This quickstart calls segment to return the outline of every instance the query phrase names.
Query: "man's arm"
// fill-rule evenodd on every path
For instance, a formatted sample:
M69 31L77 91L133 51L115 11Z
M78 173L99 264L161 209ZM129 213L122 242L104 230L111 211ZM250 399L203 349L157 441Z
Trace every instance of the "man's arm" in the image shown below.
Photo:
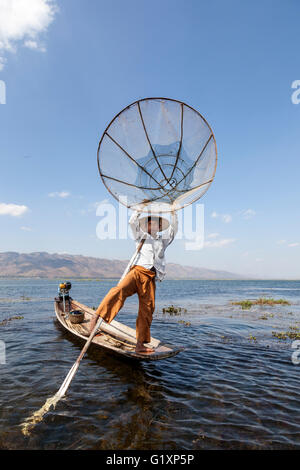
M144 234L140 227L139 220L140 212L136 211L134 211L130 218L129 222L133 235L134 239L138 241L139 240L141 239Z
M171 213L171 220L170 224L168 228L163 235L163 238L165 247L166 247L170 244L171 244L175 237L177 233L178 229L178 219L177 212L175 211Z

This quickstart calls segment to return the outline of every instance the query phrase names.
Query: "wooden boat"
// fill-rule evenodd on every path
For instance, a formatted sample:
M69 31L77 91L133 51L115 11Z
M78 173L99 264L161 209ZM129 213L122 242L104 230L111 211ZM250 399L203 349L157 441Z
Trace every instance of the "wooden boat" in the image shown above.
M156 350L150 354L135 353L136 339L136 330L131 328L115 320L109 324L103 322L101 326L101 331L94 336L92 344L116 354L132 359L140 361L152 361L164 359L174 356L185 348L176 347L163 343L157 339L151 337L149 345ZM76 337L86 341L88 338L90 330L90 322L95 313L94 310L70 298L70 301L63 302L62 299L56 298L54 306L57 319L62 327ZM69 311L78 310L84 312L84 319L82 323L71 323Z

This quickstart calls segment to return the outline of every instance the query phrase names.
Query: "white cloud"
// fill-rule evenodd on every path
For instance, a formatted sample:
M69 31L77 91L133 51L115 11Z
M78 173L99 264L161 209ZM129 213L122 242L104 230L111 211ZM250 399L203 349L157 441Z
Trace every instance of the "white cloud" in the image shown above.
M204 247L213 248L220 248L228 245L235 242L237 240L233 238L220 238L220 234L218 233L211 233L206 237L207 241L204 242Z
M205 238L213 239L217 238L219 235L219 233L212 233L206 236L208 237Z
M80 209L79 212L80 215L88 215L88 214L97 212L98 206L100 211L100 209L102 204L111 204L109 200L110 199L103 199L103 201L97 202L93 202L89 203L86 207L86 209ZM81 199L83 198L81 197L80 197Z
M97 211L98 207L99 207L103 204L108 204L110 203L108 199L105 199L99 202L89 203L86 209L83 209L79 210L80 215L85 215L89 213L93 213Z
M27 40L24 42L24 46L30 49L35 50L42 52L46 52L46 48L41 44L40 45L37 41L31 40Z
M4 57L1 57L0 55L0 71L3 70L4 66L6 61L5 61Z
M217 248L222 247L233 243L237 240L236 239L230 238L226 239L221 239L213 241L206 241L204 244L205 247L213 248Z
M217 218L221 219L224 223L228 223L232 222L232 215L228 214L220 214L215 211L214 210L211 214L212 219L213 218ZM245 219L250 219L256 215L256 211L252 209L249 208L249 209L238 212L237 214L240 215Z
M242 217L245 219L249 219L255 216L256 215L256 211L252 209L247 209L242 212Z
M217 212L213 211L211 215L212 218L220 218L224 221L222 222L228 223L232 221L232 216L229 214L218 214Z
M98 208L98 206L102 205L103 204L109 204L109 199L104 199L104 200L90 204L90 210L94 210Z
M66 198L70 196L70 192L66 191L62 191L60 192L53 192L48 194L48 196L53 198L57 197L62 198Z
M33 230L29 227L25 226L21 226L21 230L30 232Z
M4 203L0 203L0 216L3 215L9 215L14 217L18 217L24 214L25 213L29 210L27 206L23 205L9 204Z
M226 223L228 223L232 221L232 216L228 214L223 214L222 216L222 220Z
M28 48L44 52L45 48L41 41L41 35L46 32L49 26L53 21L56 13L58 9L55 0L0 0L0 70L3 68L6 61L5 54L8 52L16 52L18 47L22 45Z
M278 240L277 243L279 245L287 245L289 247L295 247L300 246L300 242L287 243L287 240Z
M264 260L261 258L256 258L255 261L257 262L261 262Z
M289 243L288 244L286 240L279 240L275 243L277 243L277 245L286 245L290 248L294 248L296 246L300 246L300 242Z

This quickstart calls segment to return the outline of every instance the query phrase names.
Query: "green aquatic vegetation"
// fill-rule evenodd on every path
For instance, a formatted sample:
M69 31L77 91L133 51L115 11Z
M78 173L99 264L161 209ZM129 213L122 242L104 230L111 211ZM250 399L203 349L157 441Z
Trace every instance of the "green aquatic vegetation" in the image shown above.
M263 298L259 298L256 302L255 300L255 304L262 305L278 305L276 304L283 305L290 305L290 302L284 299L280 299L268 298L261 297Z
M300 339L300 332L289 331L283 332L278 332L272 331L272 336L278 338L276 339L281 339L286 340L287 338L292 339Z
M187 322L182 320L179 320L178 323L183 324L185 326L191 326L191 322Z
M250 300L243 300L245 301L233 302L232 301L232 305L239 305L241 306L243 310L248 309L250 309L253 304Z
M268 320L269 318L273 318L274 316L274 314L270 313L266 313L260 317L259 318L259 319L264 320Z
M249 340L257 341L257 338L254 336L250 334L249 336Z
M221 337L220 338L226 343L230 342L230 337L225 335L221 335Z
M31 298L23 295L20 297L22 300L29 301L31 300Z
M289 338L294 340L295 339L300 339L300 333L298 332L287 332L287 335Z
M278 332L272 331L272 336L277 338L278 339L285 339L283 340L287 339L287 337L285 333L283 332Z
M19 320L25 318L22 316L14 316L7 319L4 319L4 320L0 322L0 326L6 325L9 322L15 320Z
M187 311L187 309L180 307L174 307L174 305L172 305L168 307L162 309L162 313L165 314L167 313L171 315L181 315L181 313L186 313Z
M284 299L278 299L261 297L260 298L252 300L247 299L247 300L232 302L231 301L232 305L239 305L244 309L249 309L254 305L262 305L260 306L267 305L271 306L276 305L290 305L290 302Z
M8 303L15 302L15 299L11 298L0 298L0 303Z

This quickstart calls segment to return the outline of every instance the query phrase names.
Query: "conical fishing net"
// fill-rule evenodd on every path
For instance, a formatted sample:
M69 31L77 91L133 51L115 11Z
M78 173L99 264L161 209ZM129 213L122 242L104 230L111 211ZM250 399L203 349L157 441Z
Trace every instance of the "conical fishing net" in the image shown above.
M189 106L181 102L164 98L150 98L138 101L127 107L116 116L104 132L98 147L98 166L101 177L106 187L114 197L131 209L135 209L142 204L149 206L157 205L162 212L177 210L197 200L205 193L212 182L216 171L217 153L215 138L209 125L199 113Z

